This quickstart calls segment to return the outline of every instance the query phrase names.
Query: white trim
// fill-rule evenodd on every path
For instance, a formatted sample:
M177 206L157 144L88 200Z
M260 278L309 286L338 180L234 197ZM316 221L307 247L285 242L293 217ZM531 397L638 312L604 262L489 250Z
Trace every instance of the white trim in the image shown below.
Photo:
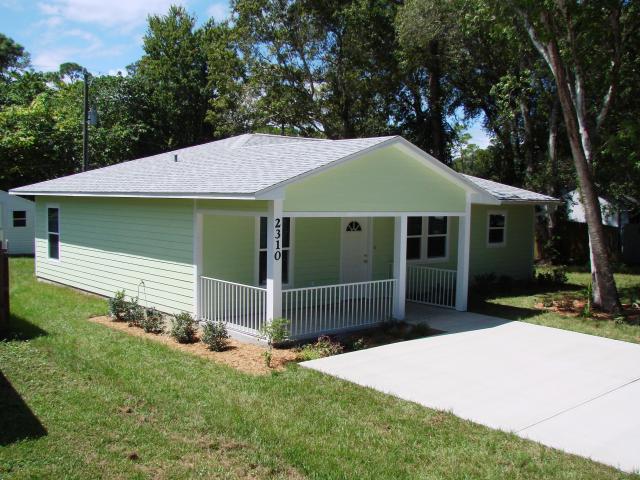
M487 248L501 248L507 246L508 216L506 210L488 210L486 217L486 232L485 236ZM500 215L504 217L503 237L503 241L500 243L489 243L489 233L491 228L490 225L490 215ZM493 227L494 231L502 227Z
M406 288L406 282L407 264L406 259L407 237L407 215L395 217L394 222L394 250L393 275L396 282L393 305L393 318L397 320L403 320L405 316Z
M202 316L200 300L201 296L200 281L203 271L203 214L198 211L197 206L197 201L194 199L193 206L193 241L194 275L195 279L194 292L194 315L197 320Z
M46 203L45 206L46 234L46 243L47 253L46 259L47 261L59 263L62 259L62 250L61 246L62 244L61 240L62 238L61 213L61 209L59 203ZM49 229L48 212L49 208L58 210L58 232L50 232ZM54 258L50 256L49 241L49 234L58 234L58 258Z
M318 217L331 218L335 217L339 218L350 217L384 217L413 216L418 216L422 217L427 216L464 216L466 212L433 212L423 211L419 212L403 211L391 211L387 212L381 211L355 211L347 212L325 211L312 212L310 211L284 211L283 214L290 217Z
M458 225L458 247L456 296L455 303L455 309L459 311L466 311L468 306L468 292L469 280L470 258L471 232L471 198L468 194L466 204L466 215L460 218Z
M407 264L434 264L447 263L450 259L450 251L451 229L450 215L429 215L421 217L422 223L421 235L409 235L407 232L407 239L412 238L420 238L420 257L413 259L407 259ZM441 236L445 237L445 255L441 257L428 257L428 241L429 235L428 230L430 217L445 217L447 224L447 229L446 234L436 234L431 236L437 237ZM414 215L408 215L408 217L412 217ZM464 218L463 214L460 218Z
M339 276L341 284L345 283L344 280L344 257L343 244L346 231L346 220L354 218L362 219L362 218L366 219L367 225L366 239L367 271L367 280L363 280L366 282L372 280L372 272L373 254L372 250L373 242L373 233L372 229L373 225L373 220L369 217L364 216L362 217L342 217L340 224L341 228L340 237L340 272ZM356 282L348 282L351 283L358 283Z
M260 211L241 211L218 209L198 209L198 213L206 215L219 216L247 216L251 217L262 216L264 217L268 215L268 210Z
M294 249L295 241L294 243L295 229L295 219L283 213L282 219L286 217L290 218L290 236L289 247L286 248L289 252L289 262L288 283L282 283L283 290L286 287L291 287L294 283ZM256 253L254 261L254 284L260 288L259 259L261 250L260 245L260 221L261 217L268 217L264 214L259 214L255 216L254 231L254 239L255 245L254 250Z
M283 227L282 222L283 215L282 208L283 200L271 200L269 203L269 212L267 218L267 270L266 287L267 291L266 296L266 320L271 321L282 316L282 312L281 256L277 258L276 244L277 240L276 236L281 239ZM276 227L279 219L280 227Z
M20 190L19 191L11 190L7 193L11 195L46 196L75 197L97 197L120 198L155 198L178 199L210 199L233 200L255 200L257 199L253 193L248 194L232 193L227 194L221 193L157 193L131 192L75 192L53 191L49 192Z

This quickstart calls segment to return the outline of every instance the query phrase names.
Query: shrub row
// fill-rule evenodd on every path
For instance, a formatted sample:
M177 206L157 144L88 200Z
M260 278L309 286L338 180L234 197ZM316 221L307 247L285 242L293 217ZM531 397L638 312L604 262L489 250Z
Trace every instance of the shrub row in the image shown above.
M165 316L154 307L146 308L140 305L138 297L132 297L127 301L125 291L116 291L113 298L109 298L109 314L113 321L127 322L129 326L142 328L146 333L158 334L165 333ZM197 342L197 321L187 312L182 312L172 317L169 335L179 343L185 344ZM207 322L202 325L202 334L200 339L211 351L222 351L227 348L229 336L225 323L221 322Z

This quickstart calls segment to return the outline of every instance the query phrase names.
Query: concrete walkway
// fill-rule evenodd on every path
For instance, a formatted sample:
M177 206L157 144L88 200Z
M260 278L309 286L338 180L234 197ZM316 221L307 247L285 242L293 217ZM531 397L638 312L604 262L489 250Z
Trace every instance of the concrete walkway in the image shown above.
M430 326L448 333L306 362L304 366L436 409L448 410L461 417L495 428L513 432L520 436L629 471L640 471L640 345L476 314L413 305L408 313L408 321L427 321Z

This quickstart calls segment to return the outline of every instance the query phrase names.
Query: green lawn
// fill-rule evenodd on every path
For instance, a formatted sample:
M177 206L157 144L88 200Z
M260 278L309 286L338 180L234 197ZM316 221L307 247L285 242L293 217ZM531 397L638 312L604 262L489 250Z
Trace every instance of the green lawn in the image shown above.
M590 334L631 342L640 343L640 324L599 319L578 317L572 318L552 312L545 312L534 308L535 303L541 303L544 299L577 298L585 298L587 285L589 284L590 274L585 272L569 272L568 277L568 283L560 288L554 287L540 287L536 288L517 286L510 288L497 288L490 295L480 298L471 297L470 310L491 315ZM640 300L640 273L617 273L615 276L622 303L628 303Z
M86 321L87 316L106 313L105 301L64 288L34 282L32 259L11 260L14 327L17 336L0 344L1 389L0 402L0 478L373 478L377 479L424 478L510 478L519 479L632 478L611 468L560 452L429 409L297 367L270 376L254 377L185 353Z

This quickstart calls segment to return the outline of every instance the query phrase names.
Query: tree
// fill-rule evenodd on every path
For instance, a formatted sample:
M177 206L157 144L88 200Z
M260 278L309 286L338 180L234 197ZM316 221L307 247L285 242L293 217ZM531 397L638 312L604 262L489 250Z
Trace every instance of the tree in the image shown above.
M555 0L542 3L518 1L513 0L508 4L519 16L533 44L552 72L563 115L565 127L577 175L589 233L594 304L608 312L619 313L621 309L611 266L606 247L597 190L594 180L594 166L600 146L600 134L613 107L619 85L621 64L629 33L638 14L633 2L608 0L595 3L566 0Z
M209 98L207 90L207 65L202 39L205 34L203 30L196 28L195 18L187 13L184 8L172 6L166 15L151 15L148 20L148 29L144 37L144 54L131 71L140 81L153 107L151 123L158 133L161 149L172 149L196 144L212 139L212 135L205 122Z
M29 56L24 50L23 46L17 43L12 39L0 33L0 76L5 74L12 69L23 69L27 67L29 62Z

